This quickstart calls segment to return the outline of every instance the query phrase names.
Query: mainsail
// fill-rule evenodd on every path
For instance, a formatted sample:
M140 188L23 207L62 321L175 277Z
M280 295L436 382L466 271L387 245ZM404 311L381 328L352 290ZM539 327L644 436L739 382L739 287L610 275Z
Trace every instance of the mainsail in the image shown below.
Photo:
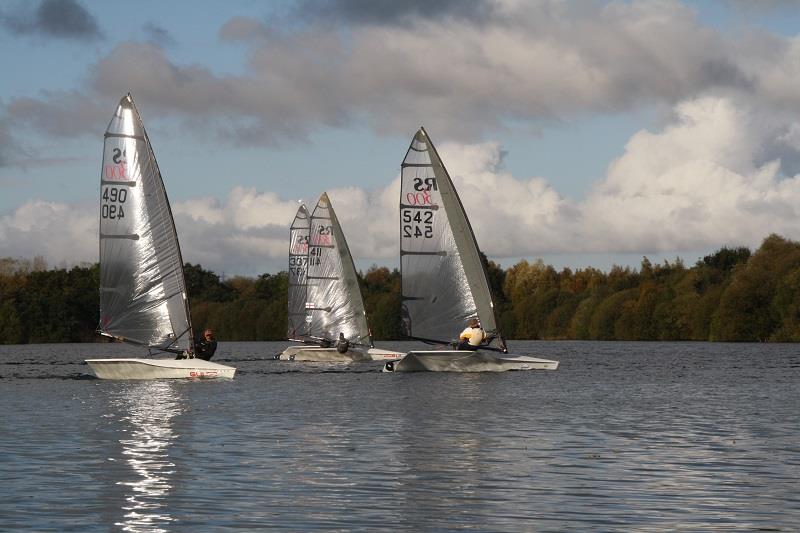
M474 235L454 186L426 131L422 127L415 135L402 164L400 206L402 305L402 322L404 333L409 337L446 344L458 336L470 318L478 318L483 328L502 348L505 344L499 334L490 289Z
M193 340L182 260L171 210L160 172L150 143L132 96L128 94L122 98L116 111L106 130L100 192L100 315L99 332L118 339L159 349L191 349Z
M288 310L288 330L287 337L291 340L300 340L308 335L309 323L311 319L310 312L306 310L307 294L308 245L310 230L310 222L308 210L305 205L300 205L290 228Z
M309 332L311 337L336 340L341 332L348 341L371 346L371 340L366 318L364 306L353 261L343 233L327 194L323 192L311 216L311 223L307 278L308 282L307 308L311 313Z

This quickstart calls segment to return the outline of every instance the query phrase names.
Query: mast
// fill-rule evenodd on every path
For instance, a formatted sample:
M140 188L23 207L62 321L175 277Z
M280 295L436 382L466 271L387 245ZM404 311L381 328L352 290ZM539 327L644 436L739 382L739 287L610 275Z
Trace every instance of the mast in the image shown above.
M289 340L302 340L302 337L308 337L309 314L307 310L307 282L309 251L310 216L306 206L301 203L290 228L288 307L288 327L287 336Z
M308 303L312 318L308 331L312 337L334 341L341 332L351 343L372 345L371 337L366 320L366 315L354 263L345 237L327 194L323 192L311 216L311 226L309 242L308 281Z
M152 161L159 179L157 181L163 194L168 212L168 218L178 257L179 268L174 271L179 283L183 288L182 292L184 308L188 325L188 330L189 342L188 349L193 354L195 345L194 338L194 331L191 318L191 313L187 288L185 278L184 263L176 227L174 222L174 218L168 196L153 148L143 123L141 117L130 92L126 95L144 134L145 141L152 157Z
M421 126L420 130L426 138L444 176L450 184L453 196L463 217L463 221L466 225L467 233L471 242L471 246L459 247L461 255L468 254L474 250L474 258L480 267L480 275L484 283L480 284L476 279L473 292L484 291L490 308L489 317L483 317L488 312L479 305L478 310L481 320L481 325L489 335L494 335L501 347L505 349L505 340L499 329L495 306L489 282L488 272L480 256L480 249L469 219L451 178L425 128Z
M404 332L412 338L446 344L463 329L468 319L478 317L488 334L497 338L497 323L486 271L481 261L476 239L460 199L450 177L426 131L421 127L413 138L402 164L400 215L400 245Z
M171 208L155 156L132 96L128 93L120 102L106 130L101 180L99 252L100 258L100 322L98 329L103 335L161 350L177 351L180 339L185 338L191 351L195 345L181 252Z

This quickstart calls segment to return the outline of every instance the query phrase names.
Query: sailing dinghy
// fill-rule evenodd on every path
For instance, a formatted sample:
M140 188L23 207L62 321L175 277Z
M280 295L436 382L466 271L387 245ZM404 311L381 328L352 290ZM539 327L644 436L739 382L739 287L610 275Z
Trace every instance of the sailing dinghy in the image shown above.
M130 358L92 359L85 360L99 379L233 378L236 368L192 357L194 340L181 255L173 218L160 172L151 145L130 92L121 101L105 133L103 165L101 173L100 234L100 314L99 333L117 340L148 348L148 352L185 353L191 358L180 359Z
M277 359L312 362L348 362L396 360L402 357L402 353L379 349L373 346L354 264L343 232L327 194L323 192L310 217L306 207L301 205L290 228L288 338L304 344L291 346L278 355ZM343 352L334 347L341 333L350 345Z
M498 328L486 272L481 260L474 234L453 184L426 131L422 127L415 135L402 164L401 179L400 224L401 235L400 244L402 306L402 325L405 336L438 346L438 350L408 352L400 361L386 363L384 371L438 371L473 372L519 370L556 370L558 361L508 354L504 340ZM489 340L476 351L453 350L453 336L459 334L471 318L478 319Z

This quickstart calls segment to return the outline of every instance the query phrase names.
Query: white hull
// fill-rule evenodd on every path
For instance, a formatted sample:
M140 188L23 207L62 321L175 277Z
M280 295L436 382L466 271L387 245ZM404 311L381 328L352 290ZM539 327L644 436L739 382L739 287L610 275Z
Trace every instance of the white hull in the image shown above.
M200 359L148 359L126 358L114 358L112 359L87 359L87 363L98 378L103 379L197 379L234 378L236 368Z
M392 361L397 360L403 357L404 353L374 348L363 349L354 348L349 350L343 354L338 352L336 348L324 348L317 346L300 345L302 346L291 346L278 355L277 359L282 360L289 360L305 362L357 362L380 361Z
M499 372L513 370L519 371L528 370L554 370L558 368L559 362L550 360L521 355L507 354L478 350L480 351L411 351L399 361L387 363L383 370L387 372L418 372L422 371L445 372Z

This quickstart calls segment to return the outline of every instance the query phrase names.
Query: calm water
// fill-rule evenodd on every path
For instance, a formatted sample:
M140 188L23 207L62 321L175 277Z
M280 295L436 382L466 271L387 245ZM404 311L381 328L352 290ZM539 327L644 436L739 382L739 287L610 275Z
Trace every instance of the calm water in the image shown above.
M743 344L515 342L512 349L561 360L559 371L488 374L381 374L379 364L332 366L268 360L287 343L221 343L217 361L238 366L237 379L226 382L119 382L91 379L82 358L140 354L123 344L0 346L0 531L158 531L289 530L524 531L799 530L800 521L800 346ZM414 344L381 344L385 348L409 349Z

